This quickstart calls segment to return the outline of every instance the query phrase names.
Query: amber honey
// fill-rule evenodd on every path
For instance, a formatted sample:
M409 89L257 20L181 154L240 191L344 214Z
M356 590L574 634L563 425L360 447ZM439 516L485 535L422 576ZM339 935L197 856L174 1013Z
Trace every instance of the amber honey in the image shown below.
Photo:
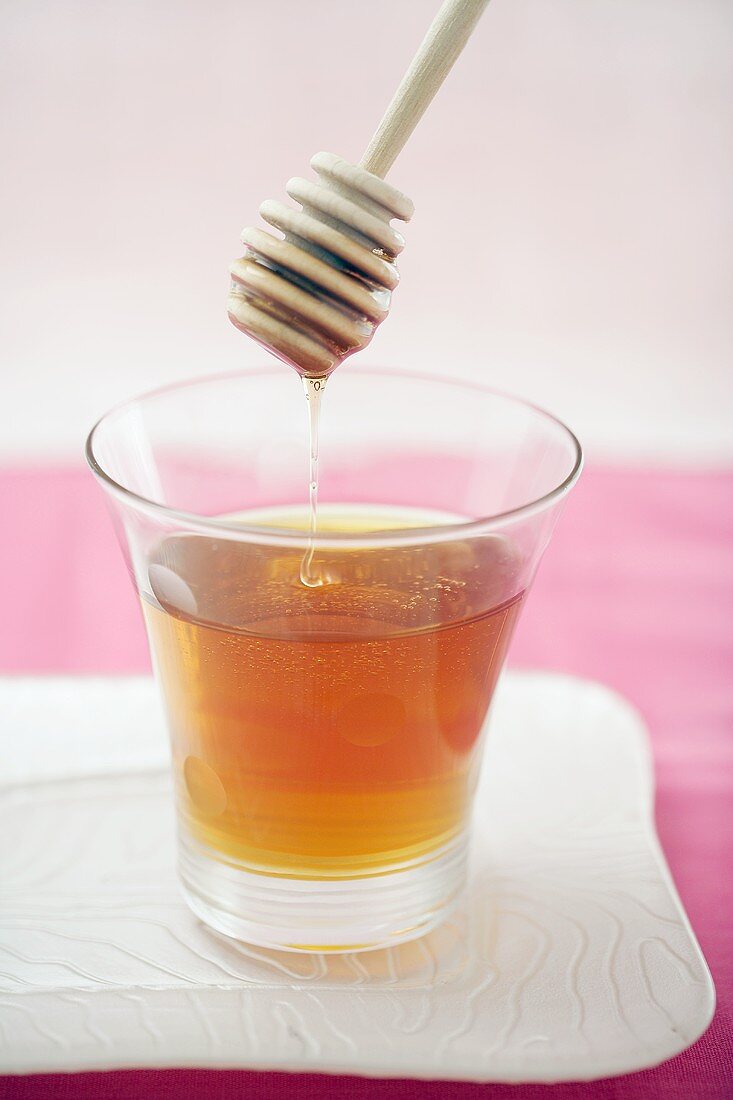
M168 714L179 808L191 834L221 859L252 870L313 878L358 876L406 864L446 845L464 831L479 760L480 734L516 620L522 593L516 590L517 556L506 538L483 536L420 545L316 549L313 565L323 583L311 587L301 583L302 546L269 546L194 535L168 537L156 550L149 566L152 595L144 601L145 616ZM319 516L319 535L346 530L354 534L416 523L413 518L324 511Z

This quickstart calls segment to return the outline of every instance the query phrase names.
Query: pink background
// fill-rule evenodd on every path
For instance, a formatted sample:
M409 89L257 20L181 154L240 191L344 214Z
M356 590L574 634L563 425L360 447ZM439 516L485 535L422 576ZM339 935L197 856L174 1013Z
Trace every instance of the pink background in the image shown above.
M555 1098L618 1097L641 1100L663 1096L675 1100L719 1100L733 1094L733 929L733 828L733 474L589 469L571 496L518 628L512 655L513 664L561 670L597 679L621 691L639 707L651 730L658 786L657 817L660 836L676 882L716 981L719 1007L709 1032L689 1051L656 1070L589 1086L519 1087L370 1082L355 1079L180 1071L15 1079L0 1082L0 1096L11 1098L66 1097L75 1100L108 1100L195 1095L210 1100L234 1097L400 1098L541 1097ZM85 470L17 469L0 474L0 504L11 535L0 544L0 599L6 627L0 634L0 667L11 672L139 672L149 669L141 618L99 489Z

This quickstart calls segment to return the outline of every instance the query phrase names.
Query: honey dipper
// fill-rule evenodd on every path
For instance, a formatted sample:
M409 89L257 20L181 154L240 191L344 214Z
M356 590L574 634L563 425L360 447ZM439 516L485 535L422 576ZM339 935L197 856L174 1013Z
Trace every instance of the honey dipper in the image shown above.
M259 210L264 221L284 235L281 239L259 228L246 228L242 234L246 254L232 264L228 312L232 323L309 379L326 378L345 358L367 345L389 309L391 294L400 279L394 261L404 246L404 238L389 224L393 218L408 222L414 210L412 201L383 179L416 126L468 40L488 0L445 0L394 96L358 167L332 154L320 151L310 162L318 177L316 182L297 177L287 182L286 193L301 206L300 211L275 200L265 200Z

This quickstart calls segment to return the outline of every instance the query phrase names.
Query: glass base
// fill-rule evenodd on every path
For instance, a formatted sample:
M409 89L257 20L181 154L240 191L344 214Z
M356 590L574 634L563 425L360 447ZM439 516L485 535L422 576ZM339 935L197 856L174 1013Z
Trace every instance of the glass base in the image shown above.
M414 865L366 877L334 880L292 878L255 873L230 862L221 862L213 853L189 837L180 837L179 870L185 898L195 915L213 929L228 936L253 945L287 951L336 953L372 950L403 943L426 934L452 911L465 881L468 837L464 834Z

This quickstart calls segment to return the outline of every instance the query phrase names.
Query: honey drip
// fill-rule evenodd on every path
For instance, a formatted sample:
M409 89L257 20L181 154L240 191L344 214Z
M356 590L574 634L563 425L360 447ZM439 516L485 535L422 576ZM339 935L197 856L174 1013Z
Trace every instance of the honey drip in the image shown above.
M325 378L304 377L303 382L308 409L309 431L309 517L308 544L300 566L301 583L311 588L320 587L327 578L314 567L315 539L317 535L318 523L318 485L319 437L321 402L326 380Z

